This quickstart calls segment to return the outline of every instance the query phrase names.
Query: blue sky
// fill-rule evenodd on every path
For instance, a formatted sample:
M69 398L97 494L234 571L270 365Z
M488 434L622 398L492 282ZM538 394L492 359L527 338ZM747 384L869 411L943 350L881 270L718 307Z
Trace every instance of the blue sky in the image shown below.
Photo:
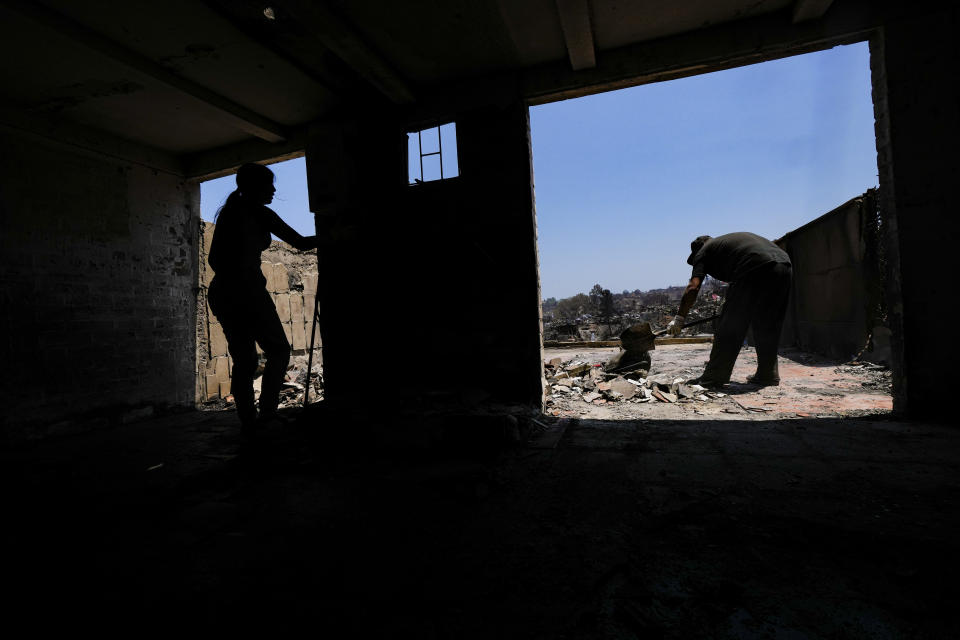
M692 237L746 230L774 239L878 184L867 44L862 43L756 65L538 106L530 108L535 180L542 296L560 298L587 291L597 282L615 292L685 284L690 274L685 262ZM272 206L288 224L304 234L313 234L313 217L308 208L304 158L271 165L276 175L277 194ZM208 221L235 185L233 175L201 184L201 216Z
M663 83L658 83L530 108L542 294L559 298L587 291L597 282L613 291L655 288L688 282L690 269L685 263L693 237L746 230L774 239L873 187L878 183L867 44L861 44Z
M315 231L313 214L309 210L309 206L306 179L305 158L301 157L296 159L269 165L271 170L275 173L275 185L277 190L273 202L270 206L288 224L303 235L313 235ZM201 183L201 218L212 222L217 211L232 191L236 188L235 175L231 175Z

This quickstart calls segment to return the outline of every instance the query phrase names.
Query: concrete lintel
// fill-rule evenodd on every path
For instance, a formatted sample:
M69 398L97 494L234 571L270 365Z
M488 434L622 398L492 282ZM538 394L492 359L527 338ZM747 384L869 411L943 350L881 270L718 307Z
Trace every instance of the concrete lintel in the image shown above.
M304 156L306 144L306 126L290 130L288 139L282 142L270 143L260 140L250 140L210 150L185 155L180 158L184 169L184 175L189 179L198 181L211 179L231 174L241 165L248 162L256 162L266 164Z
M566 63L552 62L526 70L522 79L522 91L529 104L540 104L653 82L689 76L814 51L867 39L872 32L881 25L883 16L866 0L855 0L839 4L820 20L792 24L785 12L766 14L675 36L604 51L604 55L595 68L573 72Z
M360 76L374 86L395 104L407 104L415 101L414 93L408 83L391 65L386 59L366 43L352 26L320 2L308 0L290 0L283 3L283 9L312 32L321 43L333 52Z
M286 139L286 133L281 125L218 94L197 83L177 75L145 56L97 33L86 26L41 5L24 0L3 0L4 5L67 38L144 75L159 83L176 90L204 104L218 112L222 119L237 128L269 142L277 142Z
M587 0L555 0L558 13L570 62L573 70L590 69L596 66L595 48L590 15L590 8Z
M106 132L59 119L55 120L16 110L0 107L0 129L9 131L15 134L36 139L78 152L140 165L177 176L184 176L183 166L177 157L167 152L120 138Z
M792 21L796 23L819 18L823 16L832 4L833 0L797 0L794 5Z

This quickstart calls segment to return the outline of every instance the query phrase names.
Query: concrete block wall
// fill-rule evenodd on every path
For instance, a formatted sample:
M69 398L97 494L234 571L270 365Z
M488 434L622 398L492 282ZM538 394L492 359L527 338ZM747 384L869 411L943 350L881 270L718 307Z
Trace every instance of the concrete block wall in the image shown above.
M3 370L0 388L0 438L20 440L117 424L169 407L192 406L195 395L194 362L195 345L196 229L199 217L199 188L178 176L0 128L0 292L0 318Z
M315 252L298 252L286 243L275 241L262 255L261 270L266 280L266 287L274 301L280 319L294 355L304 354L308 352L318 274ZM201 402L229 396L232 364L222 327L210 310L206 297L206 291L214 275L206 259L216 225L204 221L200 227L199 242L200 285L198 299L197 336L197 400ZM320 337L318 330L314 343L315 361L319 362Z
M886 251L889 268L888 311L892 332L894 411L917 417L954 419L952 404L941 401L944 364L956 362L960 356L957 340L944 339L943 331L936 330L947 311L942 302L950 297L950 274L954 273L955 250L960 240L956 211L955 149L960 145L960 85L955 81L960 60L956 34L960 24L960 8L944 3L933 3L898 20L887 23L871 40L871 61L880 183L880 207L888 226Z

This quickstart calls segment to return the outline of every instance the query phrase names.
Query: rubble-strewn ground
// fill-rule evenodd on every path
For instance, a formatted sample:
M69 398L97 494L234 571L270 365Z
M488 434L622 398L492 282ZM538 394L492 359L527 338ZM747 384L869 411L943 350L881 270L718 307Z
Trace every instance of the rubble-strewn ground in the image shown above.
M323 399L324 394L323 379L323 367L319 356L315 355L311 363L308 359L308 355L299 354L291 356L280 395L279 408L283 409L303 406L307 376L307 365L311 366L309 402L314 402ZM233 396L229 395L225 398L215 398L204 403L198 408L203 411L217 411L235 408ZM259 399L262 377L258 374L254 381L254 391L255 399ZM262 374L262 362L260 371Z
M868 363L845 364L799 351L782 350L779 363L781 385L773 387L760 387L746 383L746 377L756 370L756 351L745 346L741 351L730 383L716 392L697 390L694 398L676 398L676 402L664 402L654 397L648 399L639 394L629 399L612 400L586 388L580 378L558 380L548 374L547 414L555 416L607 420L644 419L704 419L764 420L799 417L832 417L887 413L891 410L890 373L885 367ZM711 344L663 345L650 352L652 362L648 379L661 381L688 380L701 374L710 352ZM619 349L615 347L594 349L544 349L545 361L559 358L562 362L557 372L581 363L594 365L606 363Z

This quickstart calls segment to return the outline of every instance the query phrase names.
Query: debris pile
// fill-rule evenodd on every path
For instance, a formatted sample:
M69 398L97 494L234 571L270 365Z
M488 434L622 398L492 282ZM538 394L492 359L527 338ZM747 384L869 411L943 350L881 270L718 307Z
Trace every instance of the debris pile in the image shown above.
M644 351L647 360L636 362L634 366L619 365L614 372L609 365L614 362L621 362L628 351L622 351L606 365L576 359L564 362L560 357L544 362L548 385L547 392L547 405L564 400L581 400L586 403L599 404L622 402L642 403L651 401L669 403L707 401L727 396L723 393L709 390L699 385L686 383L684 378L667 375L647 376L650 362L648 352Z
M307 356L299 355L291 358L284 380L279 399L279 408L299 407L303 405L305 389L307 382ZM324 395L323 367L321 363L313 362L309 378L311 386L308 402L312 403L323 399ZM204 404L204 410L214 410L227 408L233 406L235 402L232 394L222 399L215 399ZM261 363L253 383L255 401L259 400L262 382L263 364Z
M280 395L280 408L303 406L305 390L308 383L307 368L307 356L296 356L291 359ZM309 399L310 403L323 399L324 390L322 365L314 362L311 368L309 379L310 388ZM259 377L255 382L255 389L259 388ZM259 396L259 390L255 394Z
M866 378L860 382L862 387L880 390L888 393L892 393L892 373L889 368L885 365L862 361L853 361L844 364L834 369L835 373L847 375L854 374L860 378Z

